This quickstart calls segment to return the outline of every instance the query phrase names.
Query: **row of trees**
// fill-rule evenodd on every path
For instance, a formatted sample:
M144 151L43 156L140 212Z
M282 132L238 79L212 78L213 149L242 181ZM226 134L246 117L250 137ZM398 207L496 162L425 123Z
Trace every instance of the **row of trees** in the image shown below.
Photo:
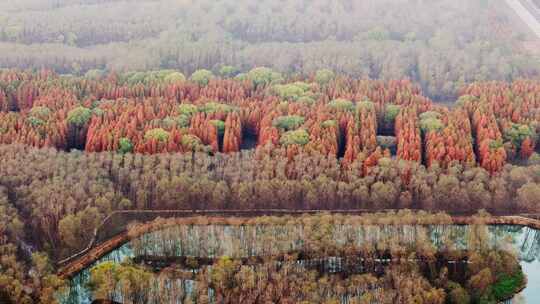
M226 256L237 259L279 257L286 252L296 252L307 258L314 259L332 256L343 256L354 251L367 258L370 247L379 253L373 253L372 259L381 258L380 254L386 251L394 252L394 259L405 258L406 254L399 253L391 246L414 248L427 247L426 243L440 244L447 240L452 243L468 243L467 238L470 231L453 226L451 217L443 213L412 212L407 209L393 213L378 213L355 216L322 214L316 216L248 218L216 218L208 217L158 219L148 223L136 223L128 226L129 245L134 256L189 257L212 258ZM448 243L435 250L448 250L452 246ZM434 230L439 234L433 238L428 237Z

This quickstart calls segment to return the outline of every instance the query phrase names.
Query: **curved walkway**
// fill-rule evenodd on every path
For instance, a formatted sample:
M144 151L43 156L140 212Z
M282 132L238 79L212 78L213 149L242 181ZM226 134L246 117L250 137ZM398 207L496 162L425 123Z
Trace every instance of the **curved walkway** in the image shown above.
M99 259L108 253L129 241L130 237L126 231L123 231L111 238L97 245L92 244L95 240L85 249L79 253L60 262L60 267L57 274L63 278L69 278L86 268ZM173 217L215 216L217 219L220 215L231 216L237 216L241 217L241 214L246 217L261 213L263 215L300 215L310 213L316 213L317 211L308 212L304 211L291 212L290 210L285 211L275 210L259 210L257 211L201 211L197 212L187 211L168 211L172 214L178 214L178 216L169 216ZM522 216L495 216L483 218L485 224L490 225L511 225L524 226L540 230L540 215L525 215L528 217ZM456 225L463 225L474 224L476 219L470 216L452 216L452 222ZM352 214L356 214L367 213L364 211L334 211L331 213ZM162 213L165 211L147 211L155 213ZM112 217L112 213L104 222L106 222ZM126 213L129 211L118 211L121 213ZM96 236L97 232L93 234Z

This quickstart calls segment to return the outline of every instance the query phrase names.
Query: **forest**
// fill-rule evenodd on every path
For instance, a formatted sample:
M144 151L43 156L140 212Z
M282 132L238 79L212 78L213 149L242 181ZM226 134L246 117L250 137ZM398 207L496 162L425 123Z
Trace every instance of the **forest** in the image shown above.
M54 295L65 282L54 274L52 264L82 249L90 242L91 232L113 210L362 210L413 209L456 214L472 214L481 209L497 214L537 213L540 209L537 198L540 194L540 158L538 150L540 83L531 80L474 83L462 89L458 100L452 108L438 105L422 94L421 88L408 80L359 80L323 69L309 76L288 76L261 66L239 75L229 66L223 66L219 75L207 70L198 70L188 77L178 71L168 70L145 72L99 74L91 76L63 76L47 70L34 71L4 70L0 72L0 191L3 211L2 240L3 270L0 284L14 303L55 303Z
M93 70L122 71L144 71L162 69L177 69L188 75L201 68L217 72L222 65L231 65L244 72L259 66L266 66L285 74L310 74L324 67L356 78L389 79L408 78L420 84L428 96L445 101L452 100L463 85L486 80L512 81L522 77L538 77L540 73L539 53L530 54L530 33L518 26L508 8L498 0L362 0L316 1L294 0L281 1L267 0L196 0L53 0L3 0L0 6L0 68L47 68L63 74L83 75Z
M136 258L123 261L112 261L86 269L92 294L103 300L125 299L125 303L215 303L492 303L507 298L528 283L515 254L501 248L488 248L481 219L471 239L479 245L464 249L449 241L437 250L425 243L421 220L437 218L436 224L450 224L451 216L470 216L486 212L498 216L529 216L540 213L540 44L515 13L499 0L0 0L0 304L80 304L61 300L70 290L71 278L58 275L61 264L94 243L98 231L107 236L128 228ZM343 239L363 230L338 213L362 214L386 212L354 218L359 226L375 222L389 230L387 223L415 221L419 242L412 245L393 238L365 247L343 246ZM214 220L210 214L187 224L180 218L132 225L119 221L103 227L105 219L119 212L132 214L157 211L192 214L241 212L253 217L245 222L231 217L225 226L203 224ZM200 239L196 244L188 242L203 234L226 239L241 226L242 241L209 245ZM379 267L360 261L366 259L399 259ZM476 261L459 269L447 267L455 259ZM267 228L271 231L258 241L244 237L245 230L254 236ZM147 265L155 258L172 262L159 269ZM287 214L281 218L261 216L272 210ZM140 230L158 239L155 244L141 237ZM306 236L289 227L306 227ZM400 235L409 231L400 227L393 231ZM526 0L534 8L539 0Z

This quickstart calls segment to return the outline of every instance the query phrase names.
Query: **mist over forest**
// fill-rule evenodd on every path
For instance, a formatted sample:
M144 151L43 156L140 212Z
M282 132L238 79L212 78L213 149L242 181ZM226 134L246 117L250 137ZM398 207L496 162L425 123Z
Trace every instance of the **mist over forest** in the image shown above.
M321 0L197 0L127 0L4 0L0 5L0 67L47 68L63 74L83 75L91 70L124 71L140 71L162 69L177 69L188 75L201 68L217 71L222 65L232 65L242 72L258 66L266 66L283 73L308 75L324 67L339 73L362 78L383 79L400 79L406 77L421 84L427 95L438 100L454 99L462 85L476 81L495 80L511 81L521 77L538 77L540 73L540 59L525 46L531 35L501 0L366 0L362 1L344 0L333 1Z

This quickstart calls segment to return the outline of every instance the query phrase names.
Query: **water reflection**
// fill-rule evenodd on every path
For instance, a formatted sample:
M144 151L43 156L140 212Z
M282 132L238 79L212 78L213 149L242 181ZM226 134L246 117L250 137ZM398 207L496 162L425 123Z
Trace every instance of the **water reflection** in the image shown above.
M93 266L106 261L120 262L127 258L135 256L134 250L140 253L142 246L148 246L146 253L160 254L162 250L178 255L215 256L229 252L237 248L245 248L241 255L256 255L261 248L247 244L258 235L264 235L264 228L260 227L255 228L256 233L250 233L245 227L211 226L203 226L206 233L201 232L200 227L189 226L180 232L173 230L149 233L111 252L92 265ZM488 226L489 240L494 247L504 244L510 244L509 250L516 250L524 272L528 278L528 286L519 296L528 303L540 303L540 247L540 231L526 227L506 225L504 226ZM374 226L362 227L354 238L358 241L385 239L390 235L401 234L403 238L413 243L417 241L414 236L422 235L419 231L425 232L429 237L430 241L438 248L443 246L446 238L450 236L458 247L466 248L468 244L468 235L471 231L471 226L441 225L430 226ZM69 296L60 300L62 304L91 303L91 295L86 285L89 280L89 267L80 273L72 279ZM279 247L286 246L289 250L303 246L303 240L299 238L288 240L284 237ZM343 227L334 227L334 234L341 236L334 239L338 243L342 243L351 238L346 236L348 230ZM185 280L172 280L166 284L182 284L183 291L193 290L193 281L187 282L187 289ZM157 233L166 233L172 241L181 236L182 241L157 242ZM277 231L282 235L287 236L287 231L283 230ZM265 244L270 247L275 244ZM205 246L205 250L199 249Z

